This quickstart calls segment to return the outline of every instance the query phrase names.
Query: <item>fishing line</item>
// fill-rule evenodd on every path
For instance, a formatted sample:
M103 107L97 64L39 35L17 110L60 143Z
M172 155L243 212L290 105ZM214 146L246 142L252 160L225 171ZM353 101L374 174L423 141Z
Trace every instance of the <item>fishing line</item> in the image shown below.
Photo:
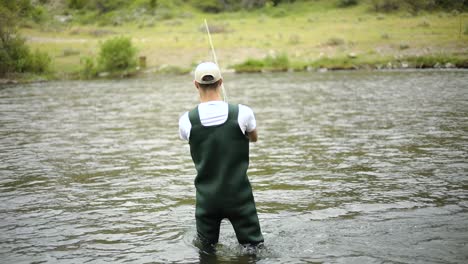
M215 51L211 36L208 24L206 19L204 19L206 29L208 36L211 49L213 58L216 65L220 68L220 67L217 61L217 57ZM221 89L223 100L223 101L228 102L227 97L227 95L224 86L224 81L221 85Z

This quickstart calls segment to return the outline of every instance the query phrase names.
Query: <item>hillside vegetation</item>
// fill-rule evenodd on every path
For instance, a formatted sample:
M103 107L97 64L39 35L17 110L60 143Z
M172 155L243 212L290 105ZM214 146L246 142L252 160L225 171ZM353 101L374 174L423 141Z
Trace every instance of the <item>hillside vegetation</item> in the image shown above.
M468 1L460 0L298 0L269 1L263 0L199 0L136 0L132 1L118 0L0 0L0 12L15 15L15 27L29 48L51 57L51 70L56 78L79 78L84 70L98 74L99 69L89 69L90 65L98 65L97 58L105 41L121 37L129 38L136 57L144 57L146 68L140 67L140 72L187 72L195 63L211 59L211 53L204 25L204 19L208 20L219 62L224 69L233 69L237 71L334 69L430 67L467 67L468 19L467 9Z

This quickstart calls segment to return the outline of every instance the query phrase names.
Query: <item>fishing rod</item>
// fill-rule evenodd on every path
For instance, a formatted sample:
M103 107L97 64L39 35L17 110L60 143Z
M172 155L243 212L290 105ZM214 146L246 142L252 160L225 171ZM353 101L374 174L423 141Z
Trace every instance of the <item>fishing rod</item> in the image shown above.
M209 41L211 48L213 58L216 65L220 68L218 62L217 63L217 58L212 40L208 24L206 19L204 19L206 30L208 35ZM221 83L221 89L223 100L223 101L227 102L227 95L224 87L224 83L225 82Z

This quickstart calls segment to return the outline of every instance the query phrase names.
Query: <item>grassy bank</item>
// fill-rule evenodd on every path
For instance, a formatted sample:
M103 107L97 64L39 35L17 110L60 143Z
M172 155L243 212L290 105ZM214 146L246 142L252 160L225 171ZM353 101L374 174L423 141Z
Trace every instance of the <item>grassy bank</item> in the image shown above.
M436 68L440 69L445 68L468 68L468 56L462 55L458 56L448 55L426 55L399 57L381 56L379 57L365 56L360 57L356 54L350 54L344 57L326 57L307 62L298 60L294 61L289 60L287 55L283 54L276 57L268 56L263 59L248 59L244 62L230 66L236 72L241 73L264 72L287 71L311 71L334 70L369 70L392 69L417 69Z
M20 31L27 39L30 46L49 53L53 59L53 69L57 79L78 78L82 66L80 62L82 57L96 57L101 43L106 39L117 36L129 36L138 51L138 56L146 56L147 68L142 70L145 74L176 72L185 73L197 63L212 58L207 36L203 29L203 19L207 18L210 25L219 63L225 69L231 68L239 72L285 70L308 70L321 68L336 69L373 69L389 67L420 67L449 66L466 67L468 54L468 13L449 12L420 13L416 16L402 11L396 13L384 14L372 12L366 3L348 8L337 8L335 1L297 2L293 4L282 4L277 7L266 7L258 10L208 14L186 7L167 17L160 18L145 15L139 19L114 26L101 26L91 23L84 25L73 20L63 23L51 23L47 26L24 28Z

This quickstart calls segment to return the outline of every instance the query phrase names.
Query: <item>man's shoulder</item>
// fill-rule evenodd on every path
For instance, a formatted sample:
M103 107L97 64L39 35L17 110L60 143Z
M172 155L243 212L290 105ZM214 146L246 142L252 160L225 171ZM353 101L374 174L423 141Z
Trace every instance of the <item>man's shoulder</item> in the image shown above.
M249 115L253 115L253 111L251 107L248 106L243 104L240 104L238 105L239 109L239 113L243 112L244 113Z
M179 118L179 124L180 124L189 119L189 111L187 111L183 113Z

